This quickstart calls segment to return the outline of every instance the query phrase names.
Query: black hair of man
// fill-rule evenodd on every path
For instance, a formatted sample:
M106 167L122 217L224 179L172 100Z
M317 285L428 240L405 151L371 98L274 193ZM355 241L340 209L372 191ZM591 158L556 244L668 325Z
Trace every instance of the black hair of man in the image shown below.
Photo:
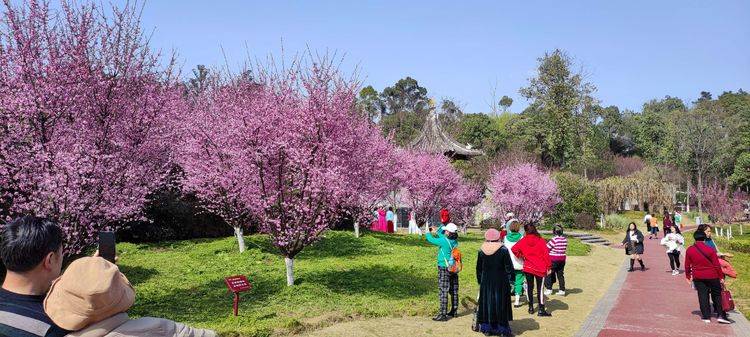
M7 270L20 273L27 272L39 265L50 252L57 252L63 244L63 234L61 229L54 221L44 218L32 216L24 216L14 219L5 225L2 232L2 243L0 247L0 253L3 263Z

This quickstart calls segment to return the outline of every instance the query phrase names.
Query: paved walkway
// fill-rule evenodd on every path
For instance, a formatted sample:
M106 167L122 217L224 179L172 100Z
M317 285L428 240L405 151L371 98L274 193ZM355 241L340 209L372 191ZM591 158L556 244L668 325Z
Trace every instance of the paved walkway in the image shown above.
M672 276L665 250L656 239L652 240L646 239L644 261L647 271L642 272L636 261L636 271L629 273L624 271L628 265L628 260L624 262L621 270L610 289L588 318L576 336L589 337L597 336L604 337L635 336L643 337L670 336L738 336L750 336L750 326L744 316L738 313L730 313L730 318L737 322L731 325L716 324L715 318L709 325L700 321L697 294L686 281L683 273L676 276Z

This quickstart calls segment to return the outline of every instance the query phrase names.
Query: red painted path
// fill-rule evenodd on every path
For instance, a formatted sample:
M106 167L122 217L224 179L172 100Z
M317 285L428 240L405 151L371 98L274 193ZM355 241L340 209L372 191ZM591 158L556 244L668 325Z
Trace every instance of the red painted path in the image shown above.
M636 271L628 274L614 306L605 321L603 328L597 336L604 337L635 336L641 337L670 336L709 336L724 337L737 336L732 326L717 323L715 317L709 325L700 320L697 294L686 281L684 273L672 276L665 248L659 244L659 240L649 240L646 237L644 261L647 271L642 272L636 261ZM685 258L683 252L681 259Z

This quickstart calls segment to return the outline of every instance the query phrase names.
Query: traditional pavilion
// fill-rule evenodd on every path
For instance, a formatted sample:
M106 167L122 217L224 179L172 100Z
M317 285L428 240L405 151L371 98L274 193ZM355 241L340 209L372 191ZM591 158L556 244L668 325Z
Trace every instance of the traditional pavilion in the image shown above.
M410 144L408 148L430 153L441 153L453 160L466 160L476 156L485 155L482 151L474 149L469 145L463 145L453 139L443 131L439 121L437 112L433 106L421 130L421 135Z

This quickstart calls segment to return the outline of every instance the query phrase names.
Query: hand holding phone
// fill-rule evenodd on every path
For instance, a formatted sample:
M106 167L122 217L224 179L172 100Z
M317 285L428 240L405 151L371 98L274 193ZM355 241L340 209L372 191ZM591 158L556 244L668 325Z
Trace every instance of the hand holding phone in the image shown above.
M112 263L116 263L115 233L111 231L99 231L99 247L98 252L101 257L107 260Z

